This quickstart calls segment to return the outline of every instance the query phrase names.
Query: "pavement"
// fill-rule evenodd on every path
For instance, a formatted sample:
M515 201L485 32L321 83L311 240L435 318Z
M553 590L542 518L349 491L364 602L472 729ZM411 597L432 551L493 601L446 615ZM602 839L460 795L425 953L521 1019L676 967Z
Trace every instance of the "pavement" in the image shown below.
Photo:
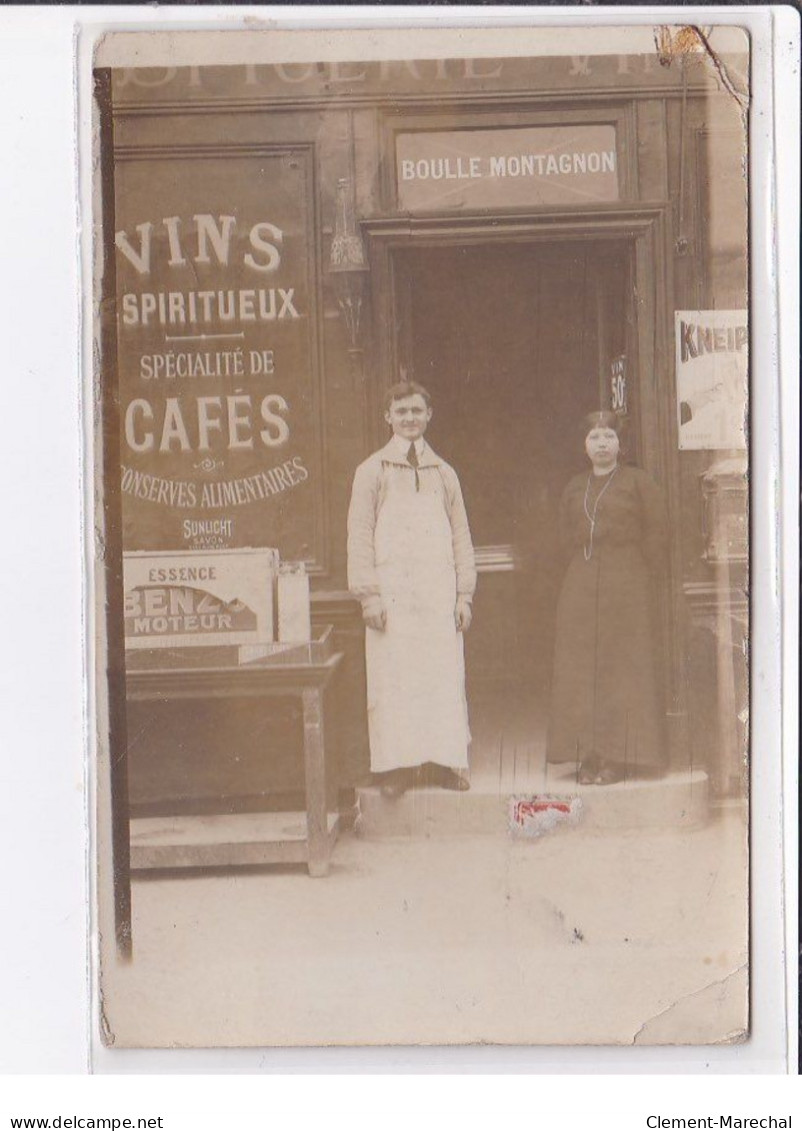
M366 838L346 832L336 844L329 876L313 880L302 866L147 874L133 879L133 962L108 961L103 972L104 1019L114 1047L187 1047L421 1044L701 1044L742 1040L747 1022L747 829L745 808L733 802L715 810L710 820L698 827L618 830L565 825L535 839L515 838L504 830L477 834Z

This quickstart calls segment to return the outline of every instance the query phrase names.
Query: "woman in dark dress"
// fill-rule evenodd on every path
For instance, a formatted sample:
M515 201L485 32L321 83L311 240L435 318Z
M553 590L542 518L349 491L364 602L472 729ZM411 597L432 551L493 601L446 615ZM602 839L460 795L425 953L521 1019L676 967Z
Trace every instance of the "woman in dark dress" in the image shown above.
M667 537L664 507L658 488L642 470L619 464L618 417L605 411L586 418L585 447L592 469L570 481L561 500L560 527L562 544L571 557L558 604L548 761L576 763L579 783L607 784L629 777L660 773L664 761L663 718L659 680L660 637L656 597L657 581L663 567Z

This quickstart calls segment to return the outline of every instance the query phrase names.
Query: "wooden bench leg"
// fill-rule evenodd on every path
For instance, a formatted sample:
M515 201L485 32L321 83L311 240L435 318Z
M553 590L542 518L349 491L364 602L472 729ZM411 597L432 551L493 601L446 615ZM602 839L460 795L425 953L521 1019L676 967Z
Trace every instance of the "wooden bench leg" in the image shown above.
M323 693L321 689L309 688L303 691L304 756L305 762L305 788L307 812L308 870L311 876L325 876L329 869L330 842L328 820L325 773L325 748L323 714Z

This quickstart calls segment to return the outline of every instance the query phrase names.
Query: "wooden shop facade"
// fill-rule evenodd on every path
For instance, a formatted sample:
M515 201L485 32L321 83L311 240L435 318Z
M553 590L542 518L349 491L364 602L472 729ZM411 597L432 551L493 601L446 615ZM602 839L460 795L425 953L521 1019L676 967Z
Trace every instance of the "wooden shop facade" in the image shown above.
M722 416L683 442L690 402L680 387L680 369L691 361L719 360L724 374L745 373L747 292L745 142L746 56L715 60L696 50L670 58L652 54L235 65L99 71L98 91L106 140L104 221L113 237L104 290L115 347L102 369L111 423L105 473L117 468L118 487L107 492L126 556L164 555L163 583L183 581L184 598L125 608L126 632L144 635L128 658L146 654L153 635L196 633L195 657L250 639L257 614L232 591L204 604L202 575L203 555L275 549L283 562L304 563L311 591L311 637L328 636L342 660L330 687L326 759L346 794L368 774L363 625L346 583L346 516L354 468L386 440L382 392L403 376L426 385L434 398L430 443L460 474L477 553L479 583L466 647L468 690L475 740L493 745L504 719L521 718L537 743L546 723L555 602L562 574L555 515L563 485L585 465L580 418L595 407L620 413L627 457L649 472L665 492L671 530L663 620L666 710L672 769L703 768L719 795L743 789L747 537L746 450ZM293 697L219 696L212 678L206 695L184 700L129 695L126 720L129 799L135 816L281 808L303 786L303 716Z

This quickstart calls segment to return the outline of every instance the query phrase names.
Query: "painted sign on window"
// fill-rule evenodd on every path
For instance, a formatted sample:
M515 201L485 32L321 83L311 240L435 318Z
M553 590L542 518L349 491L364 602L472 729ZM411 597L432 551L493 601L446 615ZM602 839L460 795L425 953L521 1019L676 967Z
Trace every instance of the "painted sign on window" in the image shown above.
M121 430L120 445L125 550L167 550L278 546L285 557L304 559L313 556L314 482L319 481L315 382L313 249L310 217L312 194L308 154L290 151L228 156L167 150L162 154L124 157L115 169L116 215L117 326Z

